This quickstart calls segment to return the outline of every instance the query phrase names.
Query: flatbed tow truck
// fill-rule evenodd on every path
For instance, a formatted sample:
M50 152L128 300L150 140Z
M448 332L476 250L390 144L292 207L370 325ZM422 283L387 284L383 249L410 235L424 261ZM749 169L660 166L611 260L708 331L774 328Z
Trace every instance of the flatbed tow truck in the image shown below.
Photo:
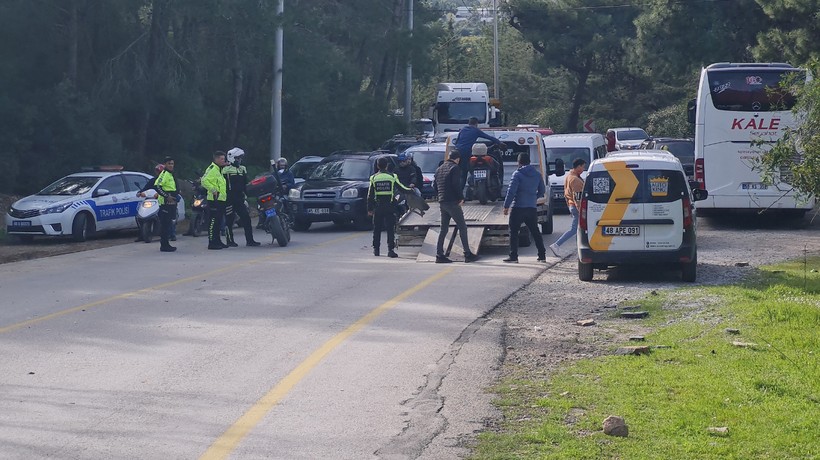
M503 215L503 199L482 205L475 201L466 201L463 206L470 252L480 254L481 247L508 247L510 235L508 224L508 216ZM400 246L422 246L416 261L426 262L435 261L437 243L441 222L438 202L428 202L430 208L422 214L411 211L402 216L397 225L397 238ZM513 128L498 128L484 131L505 143L507 147L502 154L504 173L503 191L505 195L511 177L517 166L518 153L529 153L532 165L541 170L542 179L549 176L541 134L527 129ZM548 198L549 188L545 186L547 194L546 199L539 200L537 212L542 234L551 234L553 230L553 220L551 202ZM456 225L451 222L445 248L453 241L450 257L454 260L463 260L464 252L459 237L455 235ZM523 226L518 235L522 247L530 244L529 232ZM454 144L458 133L448 135L445 159Z

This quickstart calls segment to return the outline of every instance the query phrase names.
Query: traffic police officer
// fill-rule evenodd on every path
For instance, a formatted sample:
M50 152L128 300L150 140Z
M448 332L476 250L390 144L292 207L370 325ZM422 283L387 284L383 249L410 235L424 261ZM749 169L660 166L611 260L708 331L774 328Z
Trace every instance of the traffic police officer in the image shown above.
M370 184L368 192L368 215L373 217L373 252L375 256L380 256L380 242L382 230L387 229L388 257L393 258L399 257L394 251L395 243L395 227L396 223L395 208L395 200L396 186L407 191L412 190L403 185L398 179L396 175L387 172L389 161L387 157L382 157L377 160L378 172L370 177Z
M209 214L208 241L208 249L222 249L229 246L221 242L220 232L225 214L227 194L225 177L222 175L221 170L227 164L225 152L218 151L213 154L213 161L206 170L201 180L201 184L207 191L207 197Z
M228 247L235 247L239 245L234 241L233 228L234 221L237 216L240 224L244 229L247 246L260 246L259 242L254 241L252 225L246 204L246 194L247 172L246 167L241 164L244 157L244 151L236 146L227 152L226 159L229 164L223 168L221 172L225 179L227 195L226 201L227 205L226 214L226 238Z
M176 182L173 175L173 171L175 163L174 159L170 157L165 157L163 165L164 167L155 180L154 186L158 195L157 199L160 207L159 214L161 246L160 244L160 251L165 252L174 252L177 248L170 245L169 240L171 233L172 221L176 217L177 207L177 200L179 196L177 192Z

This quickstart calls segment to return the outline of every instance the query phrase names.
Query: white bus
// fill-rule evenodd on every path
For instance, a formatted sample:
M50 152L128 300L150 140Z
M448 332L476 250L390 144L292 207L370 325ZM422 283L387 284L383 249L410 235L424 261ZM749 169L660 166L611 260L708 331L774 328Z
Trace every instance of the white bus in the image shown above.
M714 63L702 70L697 98L689 107L689 121L695 124L695 178L701 189L709 190L708 198L697 205L698 211L775 210L801 216L814 207L814 199L797 199L788 182L789 170L781 170L773 185L763 183L760 173L753 169L753 162L763 150L781 138L786 127L794 127L795 119L791 110L795 102L794 97L780 89L780 83L788 75L797 73L799 78L809 78L807 71L781 63Z

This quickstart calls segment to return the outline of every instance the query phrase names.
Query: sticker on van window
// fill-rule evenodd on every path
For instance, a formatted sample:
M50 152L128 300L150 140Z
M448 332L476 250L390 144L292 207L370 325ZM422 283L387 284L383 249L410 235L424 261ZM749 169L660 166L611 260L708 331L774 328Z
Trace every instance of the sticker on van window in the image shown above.
M669 177L662 177L654 177L649 180L650 184L651 195L654 197L664 197L668 196L669 186Z
M593 177L593 194L610 194L610 181L608 177Z

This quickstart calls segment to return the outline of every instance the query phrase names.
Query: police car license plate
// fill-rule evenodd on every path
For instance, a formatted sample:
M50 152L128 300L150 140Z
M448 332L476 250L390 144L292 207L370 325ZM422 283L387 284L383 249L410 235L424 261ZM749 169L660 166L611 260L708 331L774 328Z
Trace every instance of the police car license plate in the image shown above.
M639 236L640 232L640 226L603 226L602 231L603 235L608 236Z
M12 224L13 227L29 227L32 225L31 221L13 221Z
M306 212L309 214L329 214L329 208L306 208Z
M475 170L473 174L475 179L485 179L487 176L487 171L485 170Z

